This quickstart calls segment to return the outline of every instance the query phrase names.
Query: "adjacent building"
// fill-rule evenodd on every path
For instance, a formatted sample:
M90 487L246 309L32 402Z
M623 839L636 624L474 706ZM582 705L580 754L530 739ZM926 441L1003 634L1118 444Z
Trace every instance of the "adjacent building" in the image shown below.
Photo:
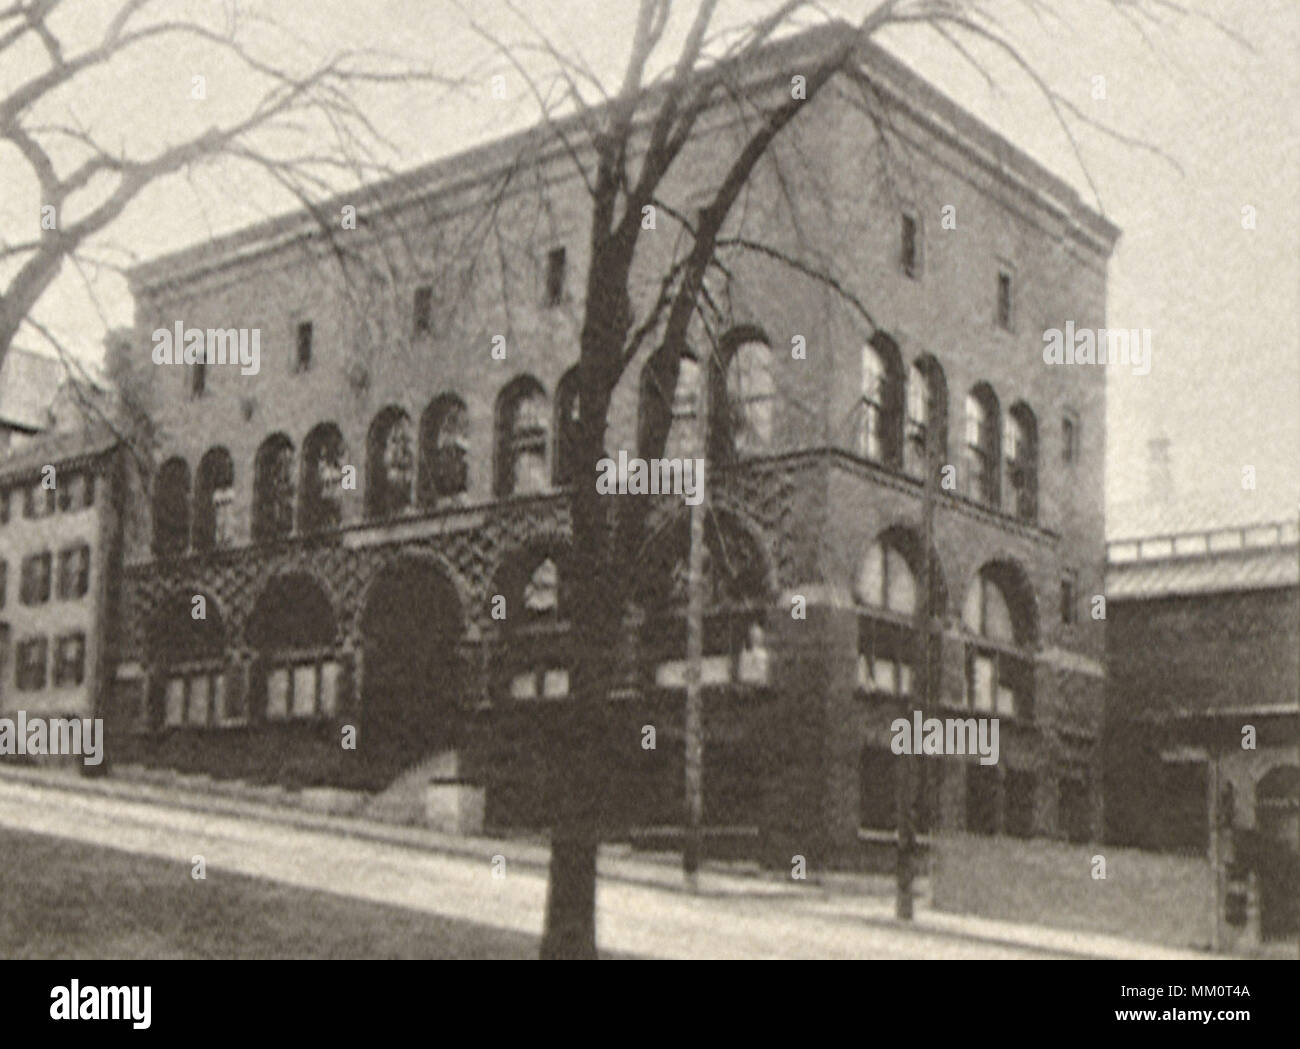
M1154 497L1142 508L1120 515L1108 546L1107 596L1108 724L1108 838L1118 843L1207 855L1225 870L1221 918L1248 938L1281 939L1300 931L1300 642L1300 516L1294 502L1245 489L1230 499Z
M121 490L122 451L117 436L107 429L78 429L37 435L0 458L0 716L12 717L20 710L33 717L96 717L106 668L104 632L112 617L120 549L120 512L113 493Z
M1103 589L1104 368L1044 364L1044 330L1105 325L1106 264L1119 232L1058 179L876 47L861 56L891 121L881 128L839 92L809 109L753 183L744 213L777 253L737 252L730 261L719 353L727 376L712 416L704 674L706 820L767 855L859 864L863 840L891 834L897 766L889 725L912 711L924 444L934 439L948 479L936 497L933 549L935 715L1000 719L999 763L968 756L928 760L921 815L926 826L1086 840L1100 835L1104 639L1085 602ZM155 365L147 389L161 451L151 484L134 495L149 519L127 530L121 632L114 655L110 748L113 757L247 779L385 790L446 768L485 791L490 827L534 826L546 819L548 729L569 697L568 625L583 614L566 597L569 503L572 440L590 201L562 144L540 129L450 158L336 203L359 221L327 238L316 217L292 214L135 269L135 355L144 372L160 332L194 329L226 346L225 364ZM610 689L606 750L621 785L608 802L627 829L680 822L688 512L680 496L624 496L656 500L647 548L628 552L637 598L625 614L621 680ZM668 413L673 455L700 448L690 360L675 403L660 404L641 353L626 369L612 403L606 448L635 456L649 417ZM721 104L684 150L671 191L679 213L697 207L745 121ZM826 40L816 32L776 45L757 60L744 88L755 98L780 95ZM665 211L633 279L638 296L655 294L676 240ZM806 251L831 260L874 324L825 283L778 259ZM907 178L882 171L882 133L907 146ZM256 373L230 359L257 343ZM537 177L511 178L523 154ZM696 323L697 361L709 338ZM353 261L340 269L337 236Z

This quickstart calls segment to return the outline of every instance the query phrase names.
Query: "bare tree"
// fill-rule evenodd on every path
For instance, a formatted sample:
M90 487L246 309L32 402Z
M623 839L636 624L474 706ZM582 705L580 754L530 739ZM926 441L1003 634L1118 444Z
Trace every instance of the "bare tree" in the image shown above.
M576 477L598 473L613 390L634 359L647 360L650 388L658 392L642 429L640 455L661 455L682 360L694 355L690 339L713 340L726 322L729 261L739 253L758 254L832 290L875 331L870 312L811 243L794 252L765 241L744 228L745 194L761 166L770 163L792 217L798 195L783 176L776 153L800 117L833 93L850 99L876 128L882 149L898 148L890 132L891 109L862 60L861 45L890 26L925 32L992 84L991 57L1029 80L1045 100L1087 175L1075 131L1086 126L1136 148L1161 152L1101 125L1051 86L1004 27L999 9L1020 9L1039 21L1067 25L1065 4L1042 0L877 0L855 24L829 18L819 4L802 0L773 0L765 13L738 26L718 27L718 0L640 0L621 82L608 91L582 56L554 40L511 0L504 2L523 29L522 40L509 38L498 25L472 24L529 85L550 143L569 157L590 198L590 258L582 307ZM553 743L562 777L554 815L546 922L541 952L544 958L595 957L596 858L602 823L602 702L616 677L630 556L645 539L639 500L601 500L593 484L577 484L572 493L573 597L582 614L574 619L574 696ZM697 207L674 206L665 188L693 137L722 110L728 111L740 137L711 138L711 151L728 150ZM795 29L817 26L802 65L802 91L754 83L751 66ZM1183 18L1204 19L1239 40L1211 16L1171 0L1098 0L1150 44L1149 30ZM676 223L675 249L647 287L643 217L649 207Z
M450 82L376 50L346 49L321 57L297 43L287 28L233 0L218 0L181 9L158 0L120 0L104 7L103 24L89 33L86 6L58 0L22 0L0 7L0 65L19 74L0 83L0 164L24 163L38 190L28 231L0 232L0 364L18 332L66 264L117 268L123 260L106 238L127 207L158 180L189 175L202 165L252 165L304 204L384 169L377 159L389 146L359 100L366 86ZM138 102L137 79L128 74L181 45L237 65L250 99L245 111L226 122L176 136L134 153L110 141L113 129L85 127L74 115L74 102L90 95L101 101L105 82L111 82L125 112Z

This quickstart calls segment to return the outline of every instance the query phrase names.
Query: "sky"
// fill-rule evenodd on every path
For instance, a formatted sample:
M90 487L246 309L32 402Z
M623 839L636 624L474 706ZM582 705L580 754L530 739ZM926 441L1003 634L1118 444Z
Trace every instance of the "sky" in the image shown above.
M975 41L969 46L995 80L993 88L934 31L915 27L892 28L876 40L1073 186L1124 231L1109 268L1108 324L1151 331L1151 374L1108 370L1107 496L1113 507L1144 497L1148 440L1170 438L1176 490L1245 499L1243 467L1254 467L1258 496L1295 505L1300 496L1300 61L1300 9L1293 0L1184 0L1195 11L1211 13L1230 33L1205 18L1163 19L1143 36L1100 0L1041 0L1063 18L1034 19L1025 0L987 0L1038 74L1086 114L1141 146L1118 141L1073 122L1081 162L1036 87L1003 56ZM515 42L527 38L527 27L497 0L459 6L438 0L243 0L251 15L271 11L283 30L248 21L255 46L289 63L341 48L374 49L466 82L456 87L425 83L370 88L359 98L387 142L382 161L401 171L530 124L537 113L522 81L469 22ZM254 84L235 65L199 48L172 46L139 50L140 61L112 66L82 88L55 97L40 118L90 128L105 147L153 150L243 112L257 96ZM95 248L101 257L123 262L151 258L288 209L294 203L258 170L229 166L196 170L149 188ZM123 279L110 268L67 268L36 310L38 319L89 360L98 359L105 325L130 324L133 306ZM536 0L523 7L537 27L582 58L608 86L616 83L631 40L633 0ZM10 241L29 234L40 204L36 184L0 144L0 229ZM115 6L114 0L82 0L65 28L72 43L91 39ZM771 8L767 0L722 0L718 24L735 24ZM0 69L0 95L34 69L32 54L7 57ZM162 0L167 14L222 9L207 0ZM826 6L847 18L861 15L869 0L839 0ZM489 81L498 72L506 76L506 98L493 97ZM204 76L205 99L193 98L194 76ZM19 343L40 350L40 338L28 330Z

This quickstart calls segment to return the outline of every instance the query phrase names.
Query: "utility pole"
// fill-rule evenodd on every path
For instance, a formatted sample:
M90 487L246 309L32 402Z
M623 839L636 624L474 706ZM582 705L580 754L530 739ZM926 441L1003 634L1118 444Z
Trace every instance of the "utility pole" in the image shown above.
M923 487L922 492L920 569L914 614L914 669L912 677L912 699L924 725L931 692L931 639L933 619L933 570L931 554L934 526L936 472L934 449L934 407L932 403L926 417L923 447ZM911 921L914 911L913 883L917 859L916 836L914 821L918 785L921 780L919 762L923 755L915 740L912 754L902 756L897 795L898 850L896 860L896 918Z
M690 508L688 571L687 647L686 698L684 717L685 739L685 821L682 861L685 880L692 893L697 891L702 847L702 761L703 757L702 678L705 588L704 584L705 528L710 502L705 465L708 451L713 359L710 351L698 369L699 385L696 394L700 475L698 479L700 500Z

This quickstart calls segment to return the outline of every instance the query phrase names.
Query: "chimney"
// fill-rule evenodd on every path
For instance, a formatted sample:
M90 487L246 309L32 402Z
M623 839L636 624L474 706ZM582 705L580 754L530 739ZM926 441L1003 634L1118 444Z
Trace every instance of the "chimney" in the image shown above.
M1173 498L1173 477L1170 451L1171 443L1168 437L1160 436L1148 440L1148 465L1147 488L1149 498L1161 503L1167 503Z

